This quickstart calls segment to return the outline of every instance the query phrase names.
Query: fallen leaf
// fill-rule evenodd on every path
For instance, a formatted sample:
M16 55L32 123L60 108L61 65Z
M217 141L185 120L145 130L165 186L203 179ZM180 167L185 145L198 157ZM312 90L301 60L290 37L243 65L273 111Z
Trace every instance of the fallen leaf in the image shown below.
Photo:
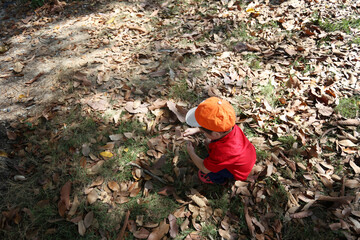
M353 169L356 174L360 173L360 167L356 165L354 161L352 160L350 160L349 163L350 165Z
M94 175L98 173L100 170L105 161L103 160L98 161L95 165L94 164L91 168L87 169L87 173L90 175Z
M104 181L104 177L102 176L98 176L90 185L90 187L98 186L102 184Z
M109 138L113 141L119 141L124 139L124 135L122 134L117 134L113 135L110 135Z
M195 195L190 196L190 198L200 207L204 207L206 206L206 202L202 199L199 197Z
M312 211L306 210L307 211L297 212L299 213L290 214L290 217L293 218L297 219L304 218L311 216L313 213Z
M327 116L331 116L334 111L333 108L322 105L324 104L318 103L315 105L321 115L329 117Z
M89 156L90 151L90 147L88 143L86 143L82 145L82 154L85 156Z
M169 230L169 224L166 223L166 219L163 219L165 220L161 222L159 227L155 228L150 234L148 238L148 240L158 240L162 239Z
M187 217L181 225L180 228L182 232L189 228L189 224L190 222L188 218Z
M24 67L24 65L22 63L18 62L16 62L13 69L16 73L18 73L22 72L22 71Z
M167 105L169 109L170 110L175 114L180 122L184 123L185 121L186 111L183 107L179 106L173 102L168 100Z
M63 185L63 186L60 191L60 201L62 201L65 205L67 210L69 210L70 206L70 196L71 186L71 182L69 181L67 182Z
M175 216L171 214L170 213L168 217L170 229L170 237L175 238L176 238L176 237L178 233L178 225L177 225Z
M70 209L67 215L69 216L67 217L72 217L76 212L78 207L80 204L79 200L78 199L77 195L75 195L75 196Z
M142 228L139 230L134 232L133 234L135 238L141 239L145 239L149 237L150 233L147 229L143 228Z
M346 147L356 147L358 146L351 141L351 140L346 139L345 140L341 140L340 139L339 144Z
M86 226L85 228L84 222L82 219L79 223L78 221L78 231L81 236L84 236L86 231Z
M136 102L127 102L125 106L125 110L126 110L130 113L136 114L137 113L142 113L146 114L148 111L148 107L147 109L148 104L146 103L142 103L144 104L137 105Z
M87 213L85 217L83 222L85 227L85 228L89 228L93 222L94 218L94 213L93 211L89 211L91 212Z
M360 182L358 180L352 179L347 179L345 182L345 186L349 188L359 188L360 186Z
M231 236L229 232L225 230L221 229L218 230L220 236L225 239L228 240L232 239L231 238Z
M9 140L16 140L17 136L17 134L15 132L7 130L6 133Z
M109 151L105 151L100 153L101 157L103 157L104 160L107 160L113 157L113 154Z
M98 194L96 190L94 188L87 196L87 201L88 201L90 205L96 202L98 198Z
M116 192L120 190L120 187L118 183L114 181L110 181L109 183L108 181L108 186L112 191Z

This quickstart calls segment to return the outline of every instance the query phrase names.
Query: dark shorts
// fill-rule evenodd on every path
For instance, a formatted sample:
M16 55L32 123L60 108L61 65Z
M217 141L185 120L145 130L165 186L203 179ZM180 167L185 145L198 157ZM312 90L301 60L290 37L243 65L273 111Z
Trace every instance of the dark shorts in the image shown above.
M206 175L207 176L209 177L212 182L218 184L222 184L226 183L226 181L234 179L234 178L233 174L226 169L224 169L216 173L211 172Z

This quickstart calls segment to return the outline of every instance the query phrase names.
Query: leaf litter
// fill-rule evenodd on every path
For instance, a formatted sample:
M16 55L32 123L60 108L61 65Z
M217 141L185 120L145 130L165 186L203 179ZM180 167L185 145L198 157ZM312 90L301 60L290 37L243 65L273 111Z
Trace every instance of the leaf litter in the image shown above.
M44 87L44 91L61 92L61 96L39 112L20 115L22 125L6 132L9 141L18 141L29 125L36 126L68 111L69 107L80 104L82 114L97 114L103 116L95 121L99 126L112 125L119 129L126 121L138 121L145 124L145 129L136 127L121 133L113 131L102 137L114 141L108 144L100 138L84 142L79 147L66 149L71 153L82 152L82 158L78 162L93 181L80 191L83 184L68 181L62 187L52 178L41 181L43 190L54 188L58 190L58 215L77 225L79 236L91 231L101 235L108 229L96 229L96 212L80 209L80 201L93 206L101 202L109 205L109 211L136 198L139 205L155 192L158 183L163 187L157 193L163 197L172 199L181 205L156 223L140 221L140 216L129 210L116 229L119 240L130 234L139 239L152 239L173 238L184 233L183 239L204 239L204 223L211 221L222 238L229 239L277 239L283 237L289 223L302 224L307 220L322 230L340 230L347 239L354 239L359 230L359 126L358 115L349 120L333 110L341 98L359 94L359 46L353 43L359 35L359 27L351 27L347 30L326 31L326 21L356 17L359 6L355 1L271 1L254 1L244 4L238 1L210 1L204 6L197 1L166 1L160 5L153 3L125 4L121 2L104 7L102 11L82 15L75 19L63 19L56 11L69 11L76 3L53 8L46 6L39 8L33 18L23 18L21 24L44 25L50 27L37 32L28 27L19 38L11 38L6 42L7 50L1 55L2 69L11 72L0 76L1 81L9 81L22 76L23 85L34 79L26 91L14 85L2 96L24 105L20 113L33 104L41 106L41 100L35 88L57 75L59 79ZM258 149L258 161L247 182L234 182L225 187L230 195L228 202L238 200L243 209L223 209L210 203L216 198L211 189L196 184L193 165L179 160L179 151L186 139L181 136L186 111L208 96L218 96L228 99L239 112L237 122ZM132 178L126 180L104 179L103 171L108 163L133 150L121 146L128 140L147 141L147 151L138 153L132 164L122 165L113 172L130 171ZM39 68L36 62L51 60L44 49L44 43L51 45L55 40L60 48L50 47L49 53L59 51L60 56L71 56L71 62L63 61L60 69L53 62L47 66L51 71L30 72ZM22 221L22 212L15 206L2 210L0 227L4 229ZM34 134L47 133L51 143L56 144L70 126L59 124L55 132L39 129ZM22 142L15 147L19 150L15 155L22 156L22 151L40 155L39 146ZM76 29L81 29L78 36L87 40L67 44L59 38L64 34L73 35ZM36 169L19 165L15 171L27 177ZM19 58L16 49L30 43L31 50ZM326 208L327 218L320 217L316 211ZM204 140L200 137L190 139L198 145ZM65 160L71 173L71 156ZM169 162L173 170L168 172L164 169ZM138 135L138 130L145 130L149 135ZM182 182L185 189L175 187L177 182ZM67 67L73 71L61 76ZM97 142L102 143L98 150L94 147ZM168 152L176 153L174 158L168 156ZM91 1L90 6L101 7Z

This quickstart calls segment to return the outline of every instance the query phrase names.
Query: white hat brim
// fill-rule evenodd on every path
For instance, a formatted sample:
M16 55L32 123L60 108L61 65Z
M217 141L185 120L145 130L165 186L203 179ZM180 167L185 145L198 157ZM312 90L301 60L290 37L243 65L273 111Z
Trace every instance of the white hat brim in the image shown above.
M196 120L195 116L195 112L197 108L198 107L195 107L191 109L187 112L186 116L185 120L186 118L186 123L192 127L200 127L200 126Z

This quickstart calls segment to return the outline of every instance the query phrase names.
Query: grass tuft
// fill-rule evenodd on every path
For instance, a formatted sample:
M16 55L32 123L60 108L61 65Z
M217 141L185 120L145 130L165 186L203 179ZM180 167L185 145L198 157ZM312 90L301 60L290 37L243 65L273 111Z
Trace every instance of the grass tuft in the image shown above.
M360 98L358 97L353 97L349 98L344 98L340 99L338 106L335 107L335 111L341 114L343 117L351 119L359 116Z

